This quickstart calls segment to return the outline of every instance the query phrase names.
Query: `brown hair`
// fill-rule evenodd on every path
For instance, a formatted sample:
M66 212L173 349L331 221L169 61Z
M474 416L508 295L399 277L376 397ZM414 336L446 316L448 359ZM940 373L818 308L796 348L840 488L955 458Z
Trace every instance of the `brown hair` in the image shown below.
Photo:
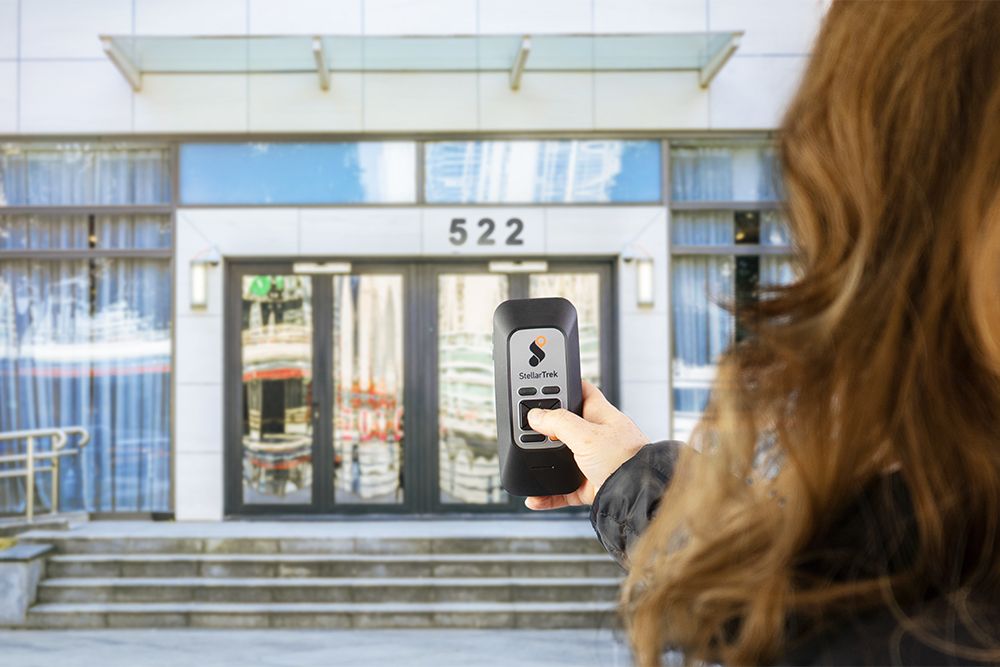
M930 595L959 596L970 589L1000 592L1000 315L1000 1L835 1L828 12L803 81L788 110L778 140L789 223L801 272L794 285L766 290L753 310L738 313L756 332L724 355L709 407L692 440L703 452L686 451L652 524L636 548L622 597L626 624L640 665L658 664L664 648L681 648L689 658L746 664L777 658L785 647L787 619L817 619L890 604L905 625L909 620L895 606ZM817 543L849 501L891 471L897 472L908 493L916 528L916 549L904 568L854 579L804 578L797 569L809 545ZM970 658L1000 660L998 647L956 647L925 635L924 640ZM776 475L766 475L754 461L768 441L781 466Z

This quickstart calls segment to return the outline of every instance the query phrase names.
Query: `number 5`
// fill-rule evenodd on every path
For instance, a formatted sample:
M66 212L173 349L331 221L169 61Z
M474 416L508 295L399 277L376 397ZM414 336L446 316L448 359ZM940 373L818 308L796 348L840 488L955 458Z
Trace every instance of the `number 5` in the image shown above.
M455 218L451 220L449 240L453 245L461 245L465 243L468 237L468 233L464 226L467 221L463 218Z

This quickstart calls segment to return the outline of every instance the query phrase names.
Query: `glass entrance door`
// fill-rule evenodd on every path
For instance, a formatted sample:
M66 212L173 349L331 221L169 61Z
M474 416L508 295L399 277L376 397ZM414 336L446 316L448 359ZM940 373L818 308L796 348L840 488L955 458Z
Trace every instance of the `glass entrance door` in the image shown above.
M564 295L576 305L580 321L581 361L584 378L613 391L611 269L607 263L550 263L547 271L535 273L494 273L486 263L353 265L351 274L297 273L292 262L231 263L227 280L226 349L226 505L228 514L292 513L511 512L524 508L499 488L492 357L492 313L504 299Z

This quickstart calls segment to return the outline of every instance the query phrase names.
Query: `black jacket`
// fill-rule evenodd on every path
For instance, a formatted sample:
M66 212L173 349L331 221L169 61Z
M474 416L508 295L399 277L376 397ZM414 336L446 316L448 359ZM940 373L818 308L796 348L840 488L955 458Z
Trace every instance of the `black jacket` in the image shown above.
M855 501L822 539L806 552L805 566L810 573L836 578L871 576L870 567L897 569L913 551L916 533L907 494L898 476L890 476L877 488L870 488ZM903 629L888 607L841 619L820 627L807 627L789 618L788 651L778 664L804 665L959 665L995 663L961 658L933 648ZM591 509L591 522L603 547L627 570L628 552L653 518L673 473L681 442L661 442L648 445L609 477L598 492ZM961 619L957 611L940 599L931 599L903 609L908 616L918 619L931 634L961 646L983 648L977 638L993 639L993 649L1000 645L1000 600L971 599L975 625L971 629ZM892 507L892 511L878 511L883 506Z

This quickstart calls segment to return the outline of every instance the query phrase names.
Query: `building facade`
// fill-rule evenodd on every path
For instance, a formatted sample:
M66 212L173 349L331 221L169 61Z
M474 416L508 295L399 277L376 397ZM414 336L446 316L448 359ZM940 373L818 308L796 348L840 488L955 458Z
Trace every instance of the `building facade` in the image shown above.
M182 520L253 515L493 513L520 511L498 486L490 341L492 309L504 298L563 295L580 311L583 376L600 385L652 438L686 438L706 401L715 358L742 333L719 303L754 298L757 286L788 281L792 274L771 141L826 7L820 0L216 0L0 0L0 431L67 425L87 427L92 442L59 473L61 507L100 513L169 513ZM20 512L25 500L22 480L0 480L0 512ZM51 503L51 483L41 480L40 502Z

